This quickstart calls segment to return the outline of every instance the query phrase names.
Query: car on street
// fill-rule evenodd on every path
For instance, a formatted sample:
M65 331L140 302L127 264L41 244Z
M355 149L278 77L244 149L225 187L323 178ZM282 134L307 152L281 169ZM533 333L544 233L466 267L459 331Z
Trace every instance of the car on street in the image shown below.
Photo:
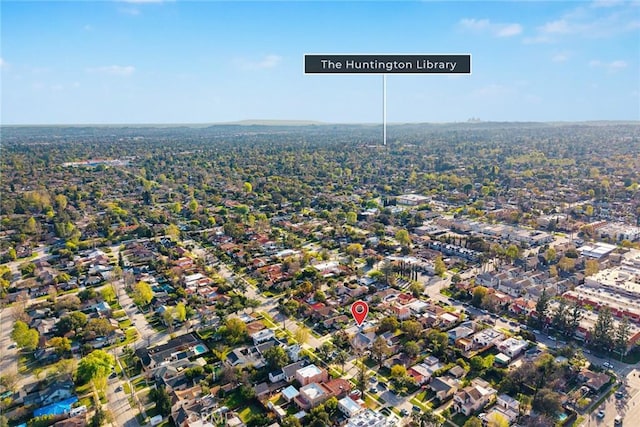
M553 342L557 341L557 338L553 336L548 336L548 339L551 341L555 341Z
M603 410L599 410L597 413L597 417L601 419L603 419L605 416L605 411Z
M624 397L624 392L623 392L619 390L617 392L616 390L615 396L616 398L621 399Z
M412 408L412 410L416 412L420 412L421 410L421 408L415 405Z
M376 394L378 391L377 387L373 386L369 388L369 392L373 394Z
M118 392L123 391L123 387L122 386L118 386L115 391Z
M622 417L619 415L617 415L614 420L614 426L621 426L622 424Z
M409 411L406 409L402 409L400 413L401 415L405 417L409 415Z
M603 367L610 369L613 369L614 367L611 363L607 362L602 363Z

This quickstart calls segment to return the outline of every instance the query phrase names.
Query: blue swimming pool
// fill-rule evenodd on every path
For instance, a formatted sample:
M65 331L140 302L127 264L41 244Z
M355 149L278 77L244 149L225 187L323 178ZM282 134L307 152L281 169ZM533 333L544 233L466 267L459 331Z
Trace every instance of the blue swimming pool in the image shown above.
M195 355L199 355L207 352L208 350L208 349L205 345L201 344L197 344L193 349Z

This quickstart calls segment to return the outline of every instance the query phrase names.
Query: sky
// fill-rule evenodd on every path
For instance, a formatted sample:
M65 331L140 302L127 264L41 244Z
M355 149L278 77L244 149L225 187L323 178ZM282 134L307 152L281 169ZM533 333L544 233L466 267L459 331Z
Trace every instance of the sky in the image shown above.
M519 2L347 1L169 1L151 0L35 2L3 0L0 4L1 124L217 123L244 120L309 120L334 123L382 123L382 75L304 75L302 66L304 53L472 54L472 75L387 75L387 122L459 122L474 118L486 121L545 121L640 120L640 1L523 1Z

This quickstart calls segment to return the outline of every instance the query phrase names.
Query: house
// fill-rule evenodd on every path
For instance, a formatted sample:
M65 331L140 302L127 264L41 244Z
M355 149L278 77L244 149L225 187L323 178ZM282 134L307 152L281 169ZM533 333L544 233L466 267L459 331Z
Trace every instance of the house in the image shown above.
M466 373L465 369L458 365L454 365L451 369L448 370L448 374L457 379L462 378Z
M491 328L480 331L473 336L473 341L475 345L482 348L489 347L495 345L499 342L504 339L504 334L494 329Z
M300 388L299 393L293 400L300 409L307 411L319 405L331 397L331 393L321 384L314 382L307 384Z
M263 329L251 335L250 336L255 344L253 345L257 345L273 339L275 339L275 334L273 330L269 329Z
M519 413L520 403L517 399L505 394L499 394L496 399L496 406L506 410L512 410L517 414Z
M314 364L312 364L301 368L296 371L295 378L303 387L312 383L317 383L324 382L328 380L328 374L326 370L318 367Z
M528 346L528 341L523 339L509 338L499 343L498 343L497 347L500 352L508 356L513 359L521 354L525 351Z
M446 376L444 377L439 377L435 378L429 383L429 387L435 394L437 398L441 401L443 401L454 395L458 388L458 384L456 380Z
M351 418L358 414L364 410L363 406L349 397L347 396L338 401L338 408L347 418Z
M197 348L206 350L206 346L194 335L190 333L176 337L170 340L165 344L150 348L143 347L136 350L136 354L140 359L145 370L152 369L164 363L188 357L194 354L193 350Z
M452 345L457 340L461 338L466 338L470 336L474 333L474 330L467 326L461 325L448 331L447 334L449 338L449 341Z
M584 382L584 385L594 392L599 392L605 385L609 383L610 378L607 374L603 373L596 373L587 369L583 369L580 373L578 377L580 380Z
M75 384L71 381L56 381L46 387L42 388L40 384L36 384L35 387L25 387L23 391L26 395L23 396L23 402L25 406L34 405L41 407L48 406L70 398L75 396Z
M473 343L472 339L466 338L458 338L455 342L455 347L463 351L464 352L469 352L473 347Z
M455 394L453 404L453 409L458 412L468 416L482 409L491 402L497 393L486 381L477 378L472 381L472 385L466 387Z
M291 385L282 390L282 396L287 402L291 402L299 395L299 391L293 386Z

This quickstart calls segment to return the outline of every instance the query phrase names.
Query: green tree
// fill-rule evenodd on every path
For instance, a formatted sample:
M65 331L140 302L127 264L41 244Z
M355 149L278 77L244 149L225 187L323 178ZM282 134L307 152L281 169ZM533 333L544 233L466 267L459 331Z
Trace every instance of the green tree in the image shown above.
M153 298L153 291L148 282L140 281L134 285L133 290L133 299L136 304L141 306L145 306L149 304Z
M398 242L401 246L407 247L411 244L411 240L408 231L405 229L401 229L396 232L395 237Z
M16 343L18 347L29 351L33 351L38 346L39 336L38 331L34 329L30 329L28 325L24 322L19 320L14 323L13 331L12 329L11 337Z
M81 384L85 384L90 381L94 381L97 379L106 379L107 376L111 371L114 365L115 361L113 356L103 350L94 350L86 356L82 358L78 364L77 374L78 382Z
M472 418L466 419L468 420L464 423L463 427L483 427L482 421L477 417L475 416L470 417Z
M357 222L357 215L355 212L351 211L346 213L346 222L351 225L355 225Z
M482 286L476 286L473 291L472 301L472 305L476 307L480 307L481 306L484 299L487 294L487 288Z
M175 309L175 313L176 317L179 322L183 322L186 320L187 314L186 307L184 303L181 302L176 305Z
M416 340L420 338L422 334L423 330L422 325L418 321L412 320L404 320L401 325L401 330L407 335L408 339L412 340Z
M224 336L232 343L238 343L244 340L247 336L247 328L246 324L237 318L228 318L225 323L220 332Z
M48 343L49 346L54 348L57 354L62 355L71 351L71 343L69 339L65 337L54 337L49 340Z
M592 276L599 272L599 261L590 259L585 262L585 276Z
M151 401L155 403L156 408L161 415L166 416L171 413L171 400L169 395L165 387L161 386L151 389L148 396Z
M536 312L538 316L538 320L539 324L544 324L545 321L548 315L549 307L550 297L545 288L544 288L536 304Z
M627 353L627 348L631 334L631 326L628 317L624 316L615 329L614 340L615 351L619 353L621 358Z
M385 316L379 323L377 332L381 334L388 331L395 332L399 328L400 324L396 316Z
M549 248L544 254L545 261L548 263L555 261L557 254L555 249L553 248Z
M101 291L102 297L103 297L105 301L110 302L108 303L115 301L116 297L116 294L112 286L106 285Z
M286 352L282 347L278 346L274 346L267 349L264 353L264 357L269 367L275 370L281 368L285 366L289 363L289 358Z
M378 335L372 344L371 349L371 356L373 360L377 362L378 366L381 367L382 363L389 354L391 350L387 343L385 339Z
M281 427L302 427L302 425L298 418L292 415L287 415L289 416L284 417L281 422Z
M87 316L83 313L79 311L74 311L65 316L63 316L57 325L58 333L63 335L71 331L73 331L77 335L79 330L83 328L87 323Z
M599 311L597 319L591 332L591 343L594 348L604 351L611 351L614 344L614 336L615 330L611 311L608 307L604 307Z
M299 344L303 344L307 342L308 339L310 334L309 329L303 326L298 326L298 327L294 334L294 338Z
M249 194L253 192L252 184L249 182L245 182L243 185L243 186L245 193Z
M438 255L434 262L434 268L435 274L441 277L444 277L444 273L445 275L447 269L445 264L441 255Z
M347 254L356 257L361 255L363 251L363 246L359 243L353 243L349 245L348 245L345 251Z

